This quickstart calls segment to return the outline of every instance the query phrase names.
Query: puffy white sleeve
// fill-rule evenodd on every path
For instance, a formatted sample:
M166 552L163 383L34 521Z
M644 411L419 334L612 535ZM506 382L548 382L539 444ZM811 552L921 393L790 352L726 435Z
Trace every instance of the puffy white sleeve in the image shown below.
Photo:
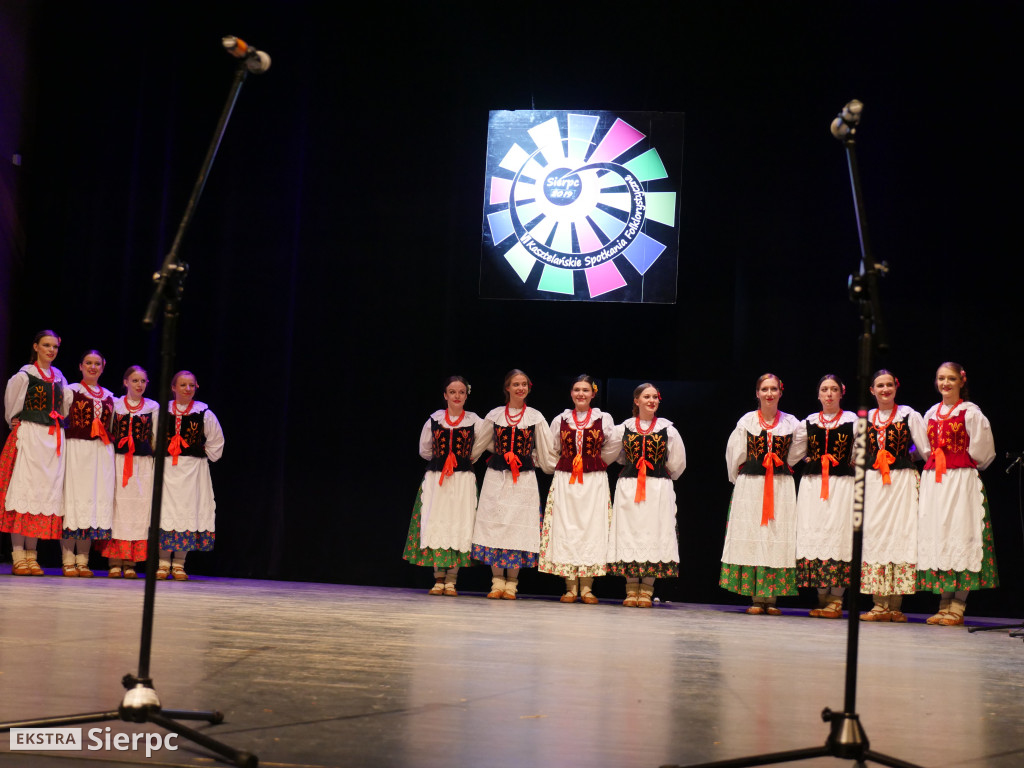
M479 419L474 425L474 444L471 456L472 461L476 462L485 452L493 449L494 430L494 426L492 422L486 419Z
M971 457L977 464L979 469L985 469L994 461L996 454L993 435L989 421L980 410L975 406L966 410L965 420L970 442L968 451Z
M61 374L62 384L62 395L63 401L61 405L61 411L62 417L67 417L70 412L70 408L73 403L74 397L74 392L65 378Z
M793 432L793 437L787 461L790 466L794 466L807 455L807 442L808 438L806 421L801 420Z
M685 446L679 433L673 425L668 430L668 445L666 463L666 469L669 473L672 480L677 480L686 468L686 459Z
M926 424L921 414L912 409L908 408L909 413L907 414L906 419L913 442L916 449L916 459L923 461L927 461L930 455L930 443L928 437Z
M215 462L221 458L223 452L225 440L221 426L217 418L211 410L207 409L204 413L204 433L206 438L205 449L208 458L211 462Z
M546 420L541 417L534 430L534 447L533 456L535 464L546 474L552 474L557 463L558 451L558 442L553 439L551 430L547 428Z
M621 464L625 464L625 454L623 448L623 440L625 428L624 423L613 427L610 433L606 433L606 441L605 446L602 450L602 458L609 464L616 462ZM608 454L611 458L606 457L606 449Z
M430 460L432 457L432 441L431 421L428 417L422 429L419 440L419 456L425 460Z
M746 459L747 453L747 431L740 420L732 432L728 440L726 452L726 459L728 476L730 483L735 483L739 473L740 468Z
M604 440L601 450L601 459L608 465L614 463L622 452L622 429L615 425L611 416L606 413L602 413L602 427L604 434Z
M9 380L6 387L4 400L5 416L6 423L10 426L12 420L18 412L22 410L28 385L28 376L20 371L13 376Z

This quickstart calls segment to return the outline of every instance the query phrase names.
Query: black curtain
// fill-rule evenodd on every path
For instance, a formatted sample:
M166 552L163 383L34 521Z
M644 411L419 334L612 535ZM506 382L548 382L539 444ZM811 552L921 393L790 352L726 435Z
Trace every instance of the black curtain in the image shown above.
M900 400L924 412L937 398L931 383L939 362L956 359L969 370L973 398L992 420L999 450L1019 449L1015 384L1021 371L1016 339L1015 221L1021 152L1011 119L1019 69L1014 55L1021 5L756 3L418 4L348 10L313 2L171 3L15 3L1 20L26 51L19 124L3 116L23 161L4 172L16 194L6 225L7 372L20 365L36 329L54 327L65 341L57 364L73 382L81 350L98 346L111 361L101 382L120 393L121 373L133 363L158 373L158 337L139 328L153 273L169 247L232 78L233 63L220 48L221 35L238 34L274 57L269 73L248 78L182 254L191 267L183 301L178 367L192 370L227 434L225 457L213 468L218 504L217 549L196 559L196 569L210 574L398 585L430 581L399 558L422 465L414 448L449 374L462 373L475 385L468 406L482 414L501 402L501 377L512 366L526 369L537 384L530 402L550 417L569 404L570 381L582 371L613 382L604 405L619 420L628 414L630 382L653 380L679 395L662 406L686 440L690 466L678 485L684 579L665 588L677 600L730 601L716 585L729 493L722 460L726 438L739 416L754 406L753 381L766 369L786 380L783 408L801 417L818 408L814 384L825 371L853 380L859 324L845 284L859 257L845 153L828 132L829 121L851 97L867 104L859 148L867 217L876 256L893 264L883 290L893 350L877 362L899 373ZM534 108L685 111L678 304L668 306L482 301L477 296L487 110ZM978 596L971 610L1020 611L1022 536L1015 477L1003 474L1000 460L986 474L1004 585L1002 592ZM534 589L558 591L555 581L532 575Z

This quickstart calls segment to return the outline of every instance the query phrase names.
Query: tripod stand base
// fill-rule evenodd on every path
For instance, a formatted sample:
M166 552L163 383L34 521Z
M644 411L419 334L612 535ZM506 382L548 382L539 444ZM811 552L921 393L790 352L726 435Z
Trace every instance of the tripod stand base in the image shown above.
M217 711L164 710L160 708L159 699L154 689L142 684L137 684L129 689L117 710L38 719L4 723L0 723L0 732L9 731L14 728L43 728L60 727L119 720L136 723L152 723L166 730L179 735L225 758L241 768L258 768L258 757L250 753L234 749L202 733L182 724L176 720L202 720L214 725L223 722L223 714Z
M922 768L915 764L903 761L893 757L871 751L868 740L857 715L852 713L835 713L826 707L822 714L823 721L831 722L831 730L825 746L819 747L765 754L687 766L685 768L736 768L793 762L827 756L843 759L854 759L858 767L863 766L869 761L894 768ZM661 766L661 768L684 768L680 765Z

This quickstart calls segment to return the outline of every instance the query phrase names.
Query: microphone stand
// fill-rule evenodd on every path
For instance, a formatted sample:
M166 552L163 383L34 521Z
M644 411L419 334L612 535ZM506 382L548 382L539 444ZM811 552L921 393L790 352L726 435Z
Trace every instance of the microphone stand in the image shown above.
M869 741L856 712L856 694L859 632L860 620L856 605L861 585L863 537L864 487L867 468L867 436L868 390L872 368L871 361L874 348L883 351L888 348L882 316L878 280L889 268L875 261L871 253L863 211L860 181L855 151L855 135L863 105L856 99L847 104L832 125L832 133L846 147L861 249L860 274L849 278L850 298L859 307L862 323L862 332L858 341L858 395L860 400L854 449L855 467L853 523L853 544L850 583L847 593L848 627L844 707L842 712L834 712L827 706L822 713L822 720L830 725L830 733L823 746L752 756L688 766L688 768L737 768L791 762L826 756L856 760L856 766L864 766L867 759L894 768L921 768L914 764L870 750Z
M56 727L117 720L138 723L151 722L210 750L242 768L257 768L257 755L234 749L176 720L204 720L211 724L223 723L224 715L218 711L169 710L162 707L150 676L150 663L154 618L157 564L159 556L160 522L165 457L169 425L165 406L171 399L170 380L173 373L180 299L189 267L178 259L179 249L205 185L239 93L250 69L248 61L244 59L238 63L232 85L206 156L172 245L159 272L154 275L155 288L142 323L145 328L152 329L159 309L163 304L164 324L162 332L159 401L162 411L156 438L153 496L149 529L138 674L127 673L121 680L127 692L116 710L4 723L0 723L0 733L15 728Z

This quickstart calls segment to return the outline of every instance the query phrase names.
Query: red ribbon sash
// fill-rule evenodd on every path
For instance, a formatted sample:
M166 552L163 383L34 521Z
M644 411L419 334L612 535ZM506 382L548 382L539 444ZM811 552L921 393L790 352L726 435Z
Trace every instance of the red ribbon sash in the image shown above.
M129 434L118 442L118 447L124 447L127 443L128 449L125 455L125 462L123 470L122 487L126 487L129 479L133 476L133 457L135 450L134 439L131 430L131 416L129 419Z
M647 468L653 469L654 465L641 456L636 465L638 471L636 491L634 501L638 503L646 500L646 486Z
M517 483L522 462L518 456L511 450L504 454L504 458L512 474L514 484Z
M946 460L943 448L940 446L935 448L933 454L935 461L935 466L936 482L941 483L942 476L946 471Z
M890 469L890 465L895 462L895 457L885 449L881 449L878 453L875 461L873 465L874 469L878 470L881 474L883 485L887 485L891 484Z
M774 468L783 464L782 460L773 451L766 454L762 464L766 471L763 495L761 526L766 526L770 520L774 520L774 487L773 483L774 475Z
M827 501L829 497L829 466L838 466L838 461L830 454L826 453L821 457L822 471L822 476L820 498Z
M56 434L56 455L61 456L61 451L62 431L60 427L60 420L61 414L55 409L50 412L49 417L54 420L49 429L48 434L52 435Z

